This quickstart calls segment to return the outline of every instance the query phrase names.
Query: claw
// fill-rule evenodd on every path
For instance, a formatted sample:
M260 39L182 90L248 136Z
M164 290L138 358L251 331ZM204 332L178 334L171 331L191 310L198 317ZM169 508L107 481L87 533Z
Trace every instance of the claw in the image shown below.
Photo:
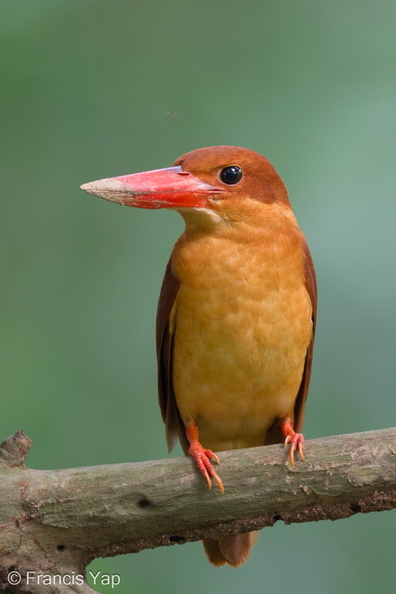
M304 445L304 437L302 433L295 433L293 426L293 422L289 419L284 420L280 426L284 436L285 436L285 440L284 444L286 445L290 444L289 455L289 461L291 466L294 467L295 465L295 460L294 453L297 451L301 459L304 459L304 455L303 451Z
M217 484L221 493L224 493L224 486L222 481L214 469L210 461L212 460L219 465L220 461L217 455L209 449L205 449L198 440L198 428L192 423L187 426L186 431L187 438L190 442L190 446L188 452L195 460L198 468L205 479L209 489L212 489L212 483L211 479L213 478Z
M214 460L218 465L219 461L219 457L210 450L206 449L197 441L193 441L190 446L188 453L190 455L195 459L197 466L207 483L208 488L212 489L212 483L211 478L213 478L217 484L221 493L224 493L224 488L222 480L217 474L209 460Z

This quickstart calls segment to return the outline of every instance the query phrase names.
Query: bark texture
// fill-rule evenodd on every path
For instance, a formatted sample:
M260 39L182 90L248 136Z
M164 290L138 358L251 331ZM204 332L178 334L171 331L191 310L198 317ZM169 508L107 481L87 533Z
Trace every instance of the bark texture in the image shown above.
M0 589L12 592L42 592L44 588L33 581L27 583L28 572L63 576L84 575L87 564L94 558L137 552L143 549L208 538L216 538L273 525L277 521L289 523L345 518L360 512L389 510L396 507L396 428L382 430L310 440L306 444L304 461L297 459L295 468L291 468L287 461L287 448L277 445L220 453L221 463L218 469L225 486L225 494L221 494L215 485L209 492L204 481L198 474L192 460L185 458L47 471L28 469L24 464L32 441L20 431L0 445ZM59 584L45 586L45 593L94 592L87 584ZM9 586L8 575L13 570L22 574L19 586Z

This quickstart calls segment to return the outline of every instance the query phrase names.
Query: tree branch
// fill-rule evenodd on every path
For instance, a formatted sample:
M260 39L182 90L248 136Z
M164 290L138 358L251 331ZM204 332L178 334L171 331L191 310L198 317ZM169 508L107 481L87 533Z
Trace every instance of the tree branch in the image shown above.
M279 445L222 452L219 471L225 486L225 495L220 494L215 485L210 492L197 472L191 459L186 458L48 471L27 469L23 464L32 442L20 431L0 445L0 589L7 587L7 575L15 567L22 575L19 592L40 592L35 581L27 584L28 570L37 574L84 575L87 564L94 558L134 552L144 549L196 540L206 537L215 538L269 526L280 520L286 523L345 518L359 512L381 511L396 508L396 428L311 440L306 443L304 461L297 460L295 468L291 468L287 462L287 449ZM45 592L94 592L87 584L62 584L55 589L46 588Z

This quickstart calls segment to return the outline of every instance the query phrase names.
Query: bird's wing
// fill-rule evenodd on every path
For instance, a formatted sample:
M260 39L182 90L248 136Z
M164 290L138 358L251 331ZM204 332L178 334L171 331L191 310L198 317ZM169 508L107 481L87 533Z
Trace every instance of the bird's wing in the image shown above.
M317 302L317 288L315 271L311 255L308 246L304 242L305 260L305 285L311 301L312 307L312 336L310 344L307 350L303 374L298 394L296 400L294 414L294 429L297 433L301 431L304 419L304 414L305 402L307 398L311 374L313 354L313 348L316 324Z
M176 299L180 284L171 269L171 260L169 260L165 273L161 289L157 312L156 335L158 370L158 380L159 400L162 416L166 429L166 438L169 451L173 449L178 437L182 447L185 452L188 450L188 442L185 435L184 426L176 403L173 386L172 369L173 349L174 331L175 309L177 305Z
M317 303L317 288L315 270L311 255L307 244L304 241L305 267L305 285L311 301L312 309L312 336L311 341L307 350L306 355L301 383L296 398L294 410L294 430L299 433L303 427L305 402L307 398L311 374L313 354L313 349L316 323ZM265 443L266 444L282 443L285 440L278 424L275 424L268 430Z

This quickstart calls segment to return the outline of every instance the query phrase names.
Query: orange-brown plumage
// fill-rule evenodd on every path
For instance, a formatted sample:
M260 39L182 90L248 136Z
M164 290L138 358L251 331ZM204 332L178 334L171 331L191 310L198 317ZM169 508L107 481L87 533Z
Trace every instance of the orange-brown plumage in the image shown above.
M273 167L265 158L255 152L237 147L219 146L196 150L179 158L169 170L151 172L96 182L83 189L117 202L149 208L169 207L178 210L185 220L186 228L174 247L163 281L157 315L157 345L160 403L170 449L178 436L185 452L193 455L210 488L213 478L222 492L223 483L210 462L219 460L212 450L218 451L282 442L290 443L290 461L294 465L294 451L298 450L302 456L303 438L300 433L310 378L316 309L316 288L314 268L306 242L291 209L285 186ZM237 567L247 559L256 536L246 534L217 541L206 541L205 548L210 560L217 565L228 563Z

